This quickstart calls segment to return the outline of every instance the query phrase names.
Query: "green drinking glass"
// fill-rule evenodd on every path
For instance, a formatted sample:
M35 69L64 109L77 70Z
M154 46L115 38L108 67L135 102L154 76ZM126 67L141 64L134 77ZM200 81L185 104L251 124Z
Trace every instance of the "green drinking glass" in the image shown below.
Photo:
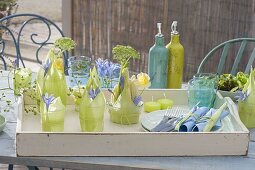
M191 108L196 105L197 105L200 107L202 106L207 107L211 107L213 106L216 95L217 85L217 77L215 74L207 73L200 73L202 74L198 74L194 75L193 79L191 79L188 83L188 103L190 108Z
M101 105L101 106L94 107L88 106L81 106L80 110L80 114L79 114L81 130L84 132L98 132L103 131L104 125L104 117L105 105Z
M40 105L41 115L41 119L42 129L43 131L52 132L63 132L64 130L64 123L66 107L62 104L60 97L57 97L49 106L47 110L46 104L42 101Z

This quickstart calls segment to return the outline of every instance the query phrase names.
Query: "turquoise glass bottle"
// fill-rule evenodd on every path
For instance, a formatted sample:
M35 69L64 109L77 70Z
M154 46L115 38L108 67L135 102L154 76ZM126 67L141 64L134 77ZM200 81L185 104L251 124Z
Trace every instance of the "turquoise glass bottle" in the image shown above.
M164 41L164 37L162 33L161 32L161 23L157 23L158 31L158 33L155 37L155 44L151 47L149 52L148 69L148 73L150 77L151 81L151 85L150 88L166 88L167 86L167 78L168 54L168 50L165 46Z

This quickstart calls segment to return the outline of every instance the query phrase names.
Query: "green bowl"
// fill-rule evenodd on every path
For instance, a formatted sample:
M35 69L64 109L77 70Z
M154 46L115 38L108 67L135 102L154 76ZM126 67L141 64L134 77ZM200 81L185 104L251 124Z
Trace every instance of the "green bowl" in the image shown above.
M4 128L6 124L6 120L4 116L0 115L0 132L3 131Z
M236 92L232 92L228 91L218 90L223 97L230 97L235 103L235 98Z

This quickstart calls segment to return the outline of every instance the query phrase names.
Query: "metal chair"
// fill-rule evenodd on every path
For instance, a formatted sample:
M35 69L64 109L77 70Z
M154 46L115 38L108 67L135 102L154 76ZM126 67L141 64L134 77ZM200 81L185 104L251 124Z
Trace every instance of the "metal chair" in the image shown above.
M229 53L229 49L232 44L236 43L241 42L241 44L238 51L233 64L230 74L234 75L237 73L239 64L243 56L243 54L248 42L255 42L255 38L240 38L236 39L232 39L222 43L217 46L210 51L205 57L202 61L198 68L197 73L201 73L203 68L210 58L212 58L213 54L217 51L223 48L223 50L220 59L217 69L217 73L220 74L223 72L224 65L226 64L226 59ZM249 73L251 67L254 61L255 57L255 48L254 48L249 59L244 71L245 73Z
M30 33L30 38L33 44L34 44L39 48L37 48L35 56L38 63L42 64L42 62L39 58L39 53L42 48L50 44L53 44L53 42L49 42L52 35L51 25L52 25L54 29L55 27L59 33L61 37L64 37L64 34L60 28L52 21L42 16L34 14L14 14L0 19L0 31L2 30L6 31L10 36L13 41L14 44L16 49L16 64L18 68L21 62L22 67L25 67L25 63L24 63L20 48L22 32L26 26L28 24L34 21L38 21L46 25L48 34L44 41L40 42L34 39L39 35L35 33ZM23 23L18 31L16 29L15 32L11 30L7 24L11 19L18 18L19 17L28 17L28 19ZM2 39L1 32L0 33L0 60L2 60L4 67L4 69L7 69L7 64L4 57L5 53L6 43L4 39ZM67 68L68 55L67 51L64 55L65 70L67 70Z
M32 22L33 21L38 21L46 25L48 33L47 36L44 41L40 42L36 41L35 38L39 35L35 33L30 33L30 38L33 43L34 44L38 46L35 56L38 63L42 64L42 62L39 58L39 53L42 48L53 43L49 41L51 37L52 33L51 32L51 25L57 29L61 37L64 37L64 34L60 28L52 21L42 16L34 14L15 14L13 15L7 16L0 19L0 60L2 60L3 64L5 70L7 70L7 63L4 56L5 56L6 41L2 38L2 34L1 30L7 32L10 36L14 44L16 51L16 58L15 63L16 61L16 66L19 67L21 62L21 67L26 67L25 62L24 64L23 58L20 47L22 32L26 26L28 24ZM8 23L10 23L11 18L12 19L16 18L19 17L28 17L28 19L24 22L23 23L18 31L16 29L15 31L10 29ZM65 70L67 70L68 53L66 53L68 52L64 53ZM37 170L38 168L34 166L27 166L27 168L33 170ZM13 170L13 166L11 163L8 168L9 170ZM65 72L67 75L67 71ZM49 168L52 169L54 168Z

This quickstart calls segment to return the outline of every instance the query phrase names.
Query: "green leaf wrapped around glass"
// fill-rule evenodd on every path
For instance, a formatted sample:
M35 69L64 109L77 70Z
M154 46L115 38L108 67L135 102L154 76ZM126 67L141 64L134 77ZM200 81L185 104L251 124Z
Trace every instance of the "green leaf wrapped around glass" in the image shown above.
M238 103L238 109L239 115L241 120L247 128L255 128L255 83L254 78L255 74L255 70L251 69L250 75L248 80L245 85L242 91L238 91L237 93Z
M129 59L139 59L140 55L135 49L130 46L117 45L112 49L113 58L118 61L121 66L120 71L120 76L119 83L115 86L113 90L108 89L112 94L111 98L111 102L109 105L110 120L115 123L128 125L130 124L134 124L139 122L139 116L141 112L142 108L141 94L138 94L138 86L147 82L148 79L143 76L137 77L133 76L129 80L129 73L128 69L129 65Z
M75 42L69 38L63 37L55 41L54 46L50 50L47 55L46 60L42 68L38 72L36 78L36 92L37 104L39 108L41 115L42 129L45 131L64 131L64 121L65 109L67 97L67 88L65 76L64 72L64 68L63 53L68 51L74 48ZM52 95L49 98L48 94Z
M46 74L44 80L43 94L47 93L46 92L50 94L54 94L54 96L59 96L64 105L66 105L67 92L67 88L65 76L63 66L63 59L61 58L55 58L57 59L53 59L52 63L50 64L49 69ZM51 59L47 59L49 60ZM48 61L50 62L52 61Z
M139 122L139 118L142 108L143 103L142 105L141 97L138 93L138 91L136 83L136 79L133 78L129 79L129 72L127 68L124 68L121 73L121 76L119 82L114 88L111 92L112 93L111 98L111 102L109 107L110 119L113 122L119 124L127 125L131 124L135 124Z
M66 105L67 91L66 79L65 77L64 70L63 53L69 51L74 48L75 44L75 42L69 38L67 37L63 37L56 40L53 47L52 47L48 53L45 64L44 65L44 75L43 77L41 72L38 73L41 74L37 76L37 83L42 84L42 80L40 79L43 79L42 95L43 94L47 93L52 94L57 97L60 97L63 104Z
M90 77L87 84L85 89L84 94L80 102L80 110L79 114L81 129L84 132L96 132L103 131L104 123L105 100L105 98L100 86L100 81L97 72L96 68L94 67L90 72Z
M66 109L62 102L60 97L54 98L54 96L53 95L49 96L47 92L46 94L42 96L43 102L41 102L41 119L42 129L43 131L54 132L60 132L64 131L64 123L65 111Z

